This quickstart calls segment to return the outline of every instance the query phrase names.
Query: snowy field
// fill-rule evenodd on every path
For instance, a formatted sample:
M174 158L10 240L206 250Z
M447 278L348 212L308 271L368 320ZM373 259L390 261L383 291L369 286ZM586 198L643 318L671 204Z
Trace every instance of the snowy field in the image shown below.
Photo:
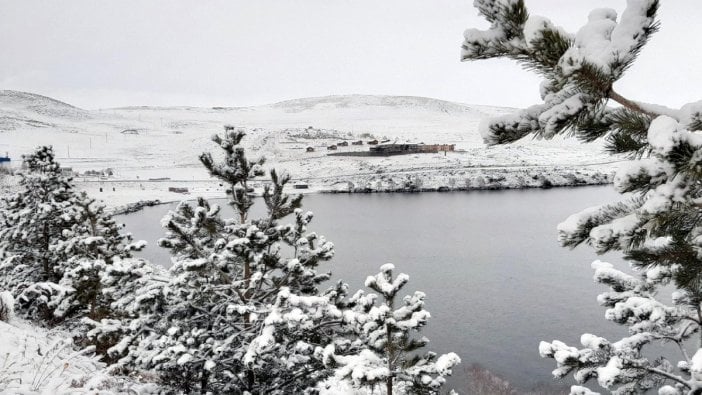
M513 109L460 104L421 97L366 96L360 95L299 99L264 106L231 108L155 107L136 107L94 110L84 110L47 97L15 91L0 91L0 154L7 152L17 167L21 156L40 144L52 144L61 164L79 174L76 178L79 187L102 199L112 207L142 200L176 201L191 196L222 197L222 187L210 179L197 158L203 151L217 151L209 138L229 124L249 129L244 143L251 156L266 156L269 165L288 171L296 182L308 184L308 191L361 191L485 189L609 183L607 177L616 166L617 159L603 153L601 144L582 144L573 139L560 138L550 141L525 141L505 146L485 147L478 132L479 123L490 117L510 113ZM457 152L378 157L328 156L327 147L346 141L350 146L340 146L336 152L367 151L371 140L434 144L455 144ZM188 188L188 194L169 192L169 187ZM350 144L362 140L362 146Z

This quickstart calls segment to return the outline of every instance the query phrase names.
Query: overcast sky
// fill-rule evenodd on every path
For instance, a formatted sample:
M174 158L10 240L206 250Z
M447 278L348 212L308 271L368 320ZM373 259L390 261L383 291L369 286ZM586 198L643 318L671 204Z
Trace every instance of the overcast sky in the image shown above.
M466 103L521 107L538 102L538 79L507 60L460 63L459 58L463 30L468 27L488 27L472 7L472 0L334 0L110 1L76 0L66 1L0 0L0 89L24 90L51 96L84 108L100 108L125 105L243 106L269 103L291 98L355 93L426 96ZM625 78L616 85L619 92L633 99L675 106L702 99L702 0L662 0L660 19L663 26ZM546 16L571 32L583 24L591 7L625 8L625 0L526 0L532 13Z

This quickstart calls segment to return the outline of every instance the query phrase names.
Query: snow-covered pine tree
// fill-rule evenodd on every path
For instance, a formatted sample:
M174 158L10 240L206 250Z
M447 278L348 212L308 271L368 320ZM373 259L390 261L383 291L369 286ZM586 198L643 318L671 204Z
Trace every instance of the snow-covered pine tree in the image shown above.
M52 252L60 256L62 276L58 283L61 287L62 293L51 301L51 305L56 307L53 313L55 317L66 320L75 317L87 317L94 320L112 315L111 305L114 301L113 296L105 290L104 282L113 283L111 279L105 278L109 272L108 267L119 259L132 258L132 252L141 250L147 244L143 241L133 241L130 233L121 233L122 225L118 224L106 210L105 205L83 192L76 192L71 199L71 206L74 217L73 224L63 230L62 237L51 247Z
M581 337L582 349L568 346L558 341L542 342L539 349L542 356L554 358L558 365L553 374L560 378L572 372L579 384L595 378L602 387L617 393L639 393L657 387L660 394L693 394L702 392L702 236L702 181L702 102L690 103L679 109L641 103L625 98L612 87L634 61L648 40L659 27L656 17L658 0L629 0L619 20L613 9L597 9L591 12L585 25L575 34L568 33L545 18L529 14L523 0L475 0L475 6L492 25L486 32L468 28L464 35L462 59L469 60L505 57L513 59L544 78L541 88L543 103L486 123L480 131L488 144L508 143L529 135L545 138L568 132L585 141L605 138L607 151L628 155L632 160L617 172L613 185L623 196L620 202L591 208L572 216L559 226L559 240L570 248L586 242L598 252L622 251L636 274L626 274L603 262L593 262L596 281L610 286L612 290L599 296L598 301L607 308L606 318L629 327L630 336L614 342L587 333ZM679 362L650 357L654 350L643 351L644 346L669 342L680 346ZM668 283L676 287L671 306L658 300L657 290ZM584 387L572 386L571 394L592 394Z
M64 213L70 205L70 199L73 197L71 179L62 175L58 164L54 159L52 147L41 146L32 153L23 157L26 169L20 172L19 191L13 195L2 198L0 237L0 247L4 257L3 270L6 275L2 276L4 288L14 290L23 288L27 283L42 281L57 281L60 277L54 270L58 264L58 257L50 251L52 244L60 238L67 221Z
M409 280L409 276L403 273L393 278L394 264L384 264L379 273L366 279L365 285L378 293L366 294L362 291L357 292L351 299L352 309L345 311L345 320L353 324L355 335L350 348L356 350L355 354L339 355L333 343L325 347L325 363L330 367L336 368L336 378L352 381L353 388L368 387L373 394L377 386L386 394L438 394L445 381L445 376L452 374L452 368L461 361L454 352L439 356L432 352L421 354L416 353L428 344L428 339L424 337L417 338L413 335L427 324L430 314L424 308L425 293L417 291L412 295L404 296L400 304L398 298L399 293ZM380 297L380 304L375 304Z
M144 344L155 344L159 334L153 329L162 319L168 308L165 287L169 281L169 276L150 263L142 259L114 257L110 265L105 265L99 276L99 285L102 291L101 302L109 303L108 314L102 314L94 318L85 317L80 321L87 329L83 338L79 339L83 345L94 345L98 354L102 355L105 362L112 364L111 370L122 373L133 372L139 365L136 361L135 350L142 350Z
M162 222L166 230L166 237L159 239L159 245L170 250L175 260L205 258L214 252L216 241L220 238L224 228L224 222L220 217L220 206L212 206L204 199L199 197L196 206L192 206L188 201L181 202L174 211L169 213Z
M263 159L249 160L240 144L245 132L228 126L224 134L212 138L224 151L224 159L218 163L211 154L202 154L201 161L213 176L226 183L229 201L238 218L220 219L219 208L199 199L196 206L184 203L162 221L168 232L160 244L173 252L172 279L165 289L168 307L160 321L153 326L156 336L149 337L131 352L131 358L142 367L157 370L165 381L185 392L250 393L255 394L300 392L313 387L325 371L311 371L314 356L321 361L321 347L315 355L315 345L329 343L331 336L325 326L318 328L299 328L280 334L273 347L268 347L266 339L271 329L263 330L267 323L271 325L271 312L284 310L282 299L312 298L321 303L332 298L319 298L317 286L330 277L316 272L318 264L333 257L333 245L323 238L306 231L313 215L300 211L301 196L289 197L283 191L290 178L270 170L271 183L266 185L263 196L268 215L259 219L249 219L249 212L254 203L249 186L250 181L263 175ZM280 225L277 221L290 214L295 214L296 224ZM319 312L331 309L321 305Z
M55 161L52 147L40 146L33 153L23 157L26 169L20 172L19 190L15 194L2 198L0 205L0 250L3 260L0 266L0 288L8 290L15 295L17 304L24 307L19 313L42 319L49 322L53 320L52 310L47 306L51 299L63 292L58 284L62 276L60 255L55 252L53 247L63 236L63 231L74 222L74 211L72 210L73 186L70 178L62 175L59 164Z
M126 264L122 260L131 258L131 252L143 248L144 242L132 242L131 235L120 233L120 227L106 210L105 206L81 192L75 190L70 178L62 175L51 147L38 147L35 152L24 157L26 170L21 172L20 190L16 194L3 199L0 214L0 245L4 258L0 266L2 286L13 292L20 314L40 319L45 323L79 325L79 319L83 317L95 320L118 315L112 306L131 285L122 283L120 287L114 287L115 283L123 282L127 277L132 281L137 270L121 271L111 267L119 260L121 268ZM98 352L106 351L112 344L103 341L97 346Z

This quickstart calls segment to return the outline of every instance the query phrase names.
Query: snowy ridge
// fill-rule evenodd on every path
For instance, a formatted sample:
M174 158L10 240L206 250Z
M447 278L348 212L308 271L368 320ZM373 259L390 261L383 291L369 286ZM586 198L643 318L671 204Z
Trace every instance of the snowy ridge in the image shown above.
M472 106L431 98L412 96L363 95L331 95L331 96L304 98L288 100L272 104L265 107L278 108L290 112L301 112L311 110L320 110L372 107L409 108L427 111L435 111L447 113L481 113L480 109L483 108L488 112L493 112L499 108L484 106Z
M31 93L9 90L0 90L0 115L5 115L6 112L15 111L25 113L33 113L41 117L45 116L50 117L77 119L83 119L89 116L89 112L61 101L49 97Z

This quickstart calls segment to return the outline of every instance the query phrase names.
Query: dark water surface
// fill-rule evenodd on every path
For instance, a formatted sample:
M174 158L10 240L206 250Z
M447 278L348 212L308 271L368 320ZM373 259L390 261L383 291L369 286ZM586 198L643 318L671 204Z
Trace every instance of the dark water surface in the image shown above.
M307 195L304 200L304 209L315 212L315 218L309 229L325 236L336 245L336 257L321 266L321 270L332 270L335 279L342 279L349 283L352 291L362 287L366 276L376 273L380 265L388 262L395 263L396 271L410 274L407 294L419 289L427 294L427 308L433 316L423 333L431 340L430 349L439 353L454 351L464 360L448 383L466 394L468 375L465 369L475 362L509 381L521 391L544 386L563 385L550 378L555 362L541 359L538 354L538 341L558 339L578 347L581 333L591 333L617 340L627 333L625 329L604 320L604 310L596 304L596 296L604 288L593 283L590 263L597 258L617 263L616 256L597 257L587 246L571 250L560 247L556 240L556 225L569 215L591 206L616 200L617 196L609 186L537 190L516 190L449 193ZM171 266L167 252L156 246L156 240L164 234L159 221L174 204L147 208L138 213L120 217L135 238L147 240L150 245L142 254L153 262Z

